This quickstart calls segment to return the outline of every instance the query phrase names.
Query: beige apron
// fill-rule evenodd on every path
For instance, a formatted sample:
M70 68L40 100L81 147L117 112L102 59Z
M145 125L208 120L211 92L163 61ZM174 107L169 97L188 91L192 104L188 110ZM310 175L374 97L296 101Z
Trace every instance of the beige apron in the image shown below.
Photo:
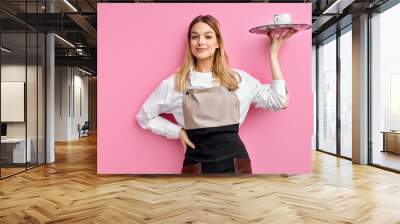
M189 138L197 148L194 149L188 146L185 154L185 159L183 164L182 173L251 173L251 163L247 151L238 134L240 117L240 102L235 92L229 90L223 86L200 89L188 89L183 95L183 110L185 129Z

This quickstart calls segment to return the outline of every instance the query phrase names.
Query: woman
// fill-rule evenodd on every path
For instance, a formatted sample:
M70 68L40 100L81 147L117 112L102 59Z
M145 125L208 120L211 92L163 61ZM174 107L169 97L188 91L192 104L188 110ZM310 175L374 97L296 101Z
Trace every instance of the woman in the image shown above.
M256 108L262 108L274 111L286 108L288 103L286 85L278 61L278 54L281 44L288 38L296 32L296 30L288 30L268 34L271 39L270 58L272 70L272 85L264 85L247 73L238 69L231 69L227 55L225 51L218 21L210 15L203 16L199 15L190 24L187 35L188 41L186 52L182 65L175 73L166 79L153 91L136 116L138 121L142 128L149 129L153 132L171 139L180 139L185 153L185 157L181 173L252 173L251 162L247 151L238 134L239 127L243 122L251 104L254 104ZM158 115L162 113L172 113L179 125L171 122Z

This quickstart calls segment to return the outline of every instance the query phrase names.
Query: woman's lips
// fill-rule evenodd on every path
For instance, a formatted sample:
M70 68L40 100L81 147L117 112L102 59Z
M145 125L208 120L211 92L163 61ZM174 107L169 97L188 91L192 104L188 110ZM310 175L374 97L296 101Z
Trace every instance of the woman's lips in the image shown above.
M196 48L196 50L202 52L208 50L205 48Z

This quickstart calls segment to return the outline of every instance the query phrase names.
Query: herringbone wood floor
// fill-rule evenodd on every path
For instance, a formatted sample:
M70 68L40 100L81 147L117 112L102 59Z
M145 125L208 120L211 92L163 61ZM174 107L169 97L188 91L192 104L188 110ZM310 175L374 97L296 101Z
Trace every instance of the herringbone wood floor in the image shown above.
M145 176L123 175L100 176L96 175L96 140L93 136L88 138L66 144L56 144L56 163L40 167L0 181L0 223L212 223L368 223L375 224L400 223L400 175L368 166L353 165L350 161L317 152L313 153L313 175L265 175L222 177L184 177L172 175Z

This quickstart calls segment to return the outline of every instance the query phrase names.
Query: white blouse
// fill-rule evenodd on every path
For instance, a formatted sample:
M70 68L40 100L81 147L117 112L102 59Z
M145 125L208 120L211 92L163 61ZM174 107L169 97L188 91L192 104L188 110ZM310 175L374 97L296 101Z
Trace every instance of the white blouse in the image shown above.
M150 95L144 103L137 114L136 118L142 128L151 130L154 134L162 135L170 139L178 139L181 127L184 127L184 121L182 107L182 103L183 93L175 90L175 79L173 74L161 82L161 83ZM261 108L273 111L281 110L285 108L285 98L287 90L285 80L272 80L272 85L268 84L263 84L258 80L247 73L238 69L233 69L240 75L242 80L239 84L239 88L235 92L240 100L240 120L239 127L243 122L252 103L257 108ZM191 71L190 78L189 88L209 88L218 85L213 78L211 72L197 72ZM178 125L160 116L161 113L169 113L173 115Z

